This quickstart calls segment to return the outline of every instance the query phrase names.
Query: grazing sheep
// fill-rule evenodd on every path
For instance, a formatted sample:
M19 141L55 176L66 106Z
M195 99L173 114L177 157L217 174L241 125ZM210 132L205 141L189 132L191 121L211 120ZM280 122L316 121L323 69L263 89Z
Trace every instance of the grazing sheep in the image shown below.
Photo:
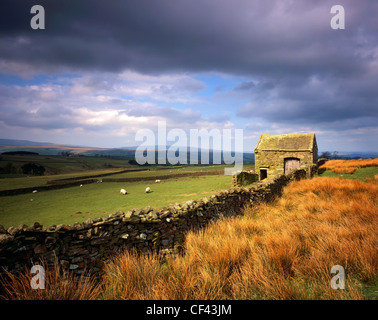
M125 189L121 189L120 192L120 194L125 195L127 194L127 191Z
M81 187L84 185L80 184L80 188Z
M38 192L37 190L33 190L32 193L34 194Z
M145 191L146 193L150 193L151 191L150 187L147 187Z
M158 179L154 181L156 182L154 183L160 183L160 180Z

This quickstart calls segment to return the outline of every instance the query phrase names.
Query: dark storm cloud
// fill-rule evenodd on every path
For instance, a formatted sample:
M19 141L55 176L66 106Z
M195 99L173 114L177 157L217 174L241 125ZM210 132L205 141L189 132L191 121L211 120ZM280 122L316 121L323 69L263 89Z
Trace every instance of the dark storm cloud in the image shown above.
M34 64L41 67L56 66L114 71L128 68L144 72L191 71L205 71L214 70L231 73L276 75L290 73L308 74L315 72L327 72L344 74L356 74L364 71L364 61L358 62L354 52L355 41L358 31L364 34L374 31L376 15L361 3L370 4L370 9L374 9L374 2L369 0L360 2L344 0L347 10L347 29L340 33L334 31L329 27L331 1L260 1L243 0L235 1L197 0L185 1L163 0L152 1L144 0L112 1L95 0L67 1L38 1L46 9L46 30L31 30L30 24L32 2L24 0L7 1L4 6L6 19L1 22L0 57L6 60Z
M4 68L3 72L22 74L23 69L36 74L46 72L78 72L82 71L117 72L127 69L143 73L197 72L214 71L251 78L234 88L240 93L248 94L251 102L238 109L237 115L241 117L260 117L270 121L297 123L318 123L377 117L378 94L376 88L378 81L378 2L374 0L341 0L336 2L346 8L346 30L332 30L330 26L330 8L336 3L332 0L307 1L225 0L138 0L116 1L92 0L40 0L37 4L44 5L46 12L46 30L31 30L30 25L30 8L35 3L25 0L2 0L3 18L0 22L0 65ZM195 119L198 115L189 113L189 119ZM167 95L171 89L161 88ZM356 121L353 125L358 126L362 121Z
M255 88L256 84L252 81L246 81L248 82L243 82L237 85L235 89L236 90L249 90Z
M372 77L367 76L359 78L356 82L349 79L342 79L333 77L327 78L321 78L317 77L306 79L298 77L298 78L283 79L267 86L263 83L252 88L249 91L251 102L239 108L236 114L241 117L251 118L252 117L259 117L273 122L300 123L308 124L315 123L327 123L352 119L365 118L364 121L347 122L348 128L371 125L378 120L378 93L376 85L377 81L377 77ZM370 118L370 121L366 121L366 117Z

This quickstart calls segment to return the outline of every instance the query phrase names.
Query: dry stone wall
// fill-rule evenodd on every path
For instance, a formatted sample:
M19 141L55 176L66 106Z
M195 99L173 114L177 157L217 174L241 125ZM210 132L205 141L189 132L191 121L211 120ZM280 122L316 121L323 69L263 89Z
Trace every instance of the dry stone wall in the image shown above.
M232 180L232 187L241 187L246 186L258 181L260 176L253 171L241 171L239 174L235 175L233 175Z
M11 196L15 195L32 193L32 191L37 190L38 192L45 191L55 190L60 189L73 187L78 186L81 184L85 185L86 184L90 184L95 183L99 180L97 179L88 179L84 180L77 180L73 182L70 182L63 184L46 185L34 187L29 187L16 189L4 190L0 190L0 197L3 196Z
M78 274L82 273L85 268L94 272L100 271L103 263L113 255L121 250L134 248L140 253L176 254L182 252L184 243L185 234L190 230L197 230L203 228L209 223L223 217L230 217L240 215L244 206L270 200L274 197L280 195L284 186L291 181L306 178L306 170L300 169L288 175L281 175L250 187L239 187L224 191L197 201L188 201L184 204L177 204L157 210L151 208L137 209L127 212L119 211L107 217L92 219L72 225L54 225L46 227L36 223L30 226L22 225L15 228L11 227L6 230L0 225L0 266L12 272L33 264L42 258L47 266L57 261L62 265Z

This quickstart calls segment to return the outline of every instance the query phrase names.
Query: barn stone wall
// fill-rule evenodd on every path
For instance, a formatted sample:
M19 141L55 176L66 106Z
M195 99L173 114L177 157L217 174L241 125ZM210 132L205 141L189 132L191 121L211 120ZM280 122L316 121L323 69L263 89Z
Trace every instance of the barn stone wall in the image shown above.
M288 151L282 151L277 150L273 151L261 151L255 152L255 172L260 175L260 168L267 168L268 178L284 174L284 158L296 158L300 159L300 166L302 167L314 164L314 157L312 152L306 151L294 151L296 152Z
M11 227L6 230L0 225L0 270L18 271L41 260L48 266L57 261L63 266L77 274L81 274L85 268L94 272L100 271L103 263L121 250L134 248L140 253L176 254L183 250L185 234L190 230L199 230L211 222L224 217L230 217L242 214L242 210L245 205L252 205L269 200L281 194L283 188L291 181L306 178L307 174L305 169L298 169L287 175L280 175L248 188L234 188L220 192L212 196L196 201L188 201L184 204L177 204L157 210L151 208L137 209L127 212L119 211L107 217L92 219L72 225L54 225L46 227L36 223L31 226L21 225L15 228Z

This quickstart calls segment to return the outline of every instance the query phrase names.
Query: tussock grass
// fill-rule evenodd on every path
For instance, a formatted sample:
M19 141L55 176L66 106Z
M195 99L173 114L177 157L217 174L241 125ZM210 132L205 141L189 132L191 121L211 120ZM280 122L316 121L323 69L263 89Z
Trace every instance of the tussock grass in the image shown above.
M95 278L90 272L84 273L80 277L74 276L72 272L68 272L56 262L53 266L47 266L42 262L39 264L42 265L45 271L45 289L33 289L31 286L32 275L30 269L27 268L22 272L15 274L5 271L5 274L0 277L0 287L3 286L3 292L0 292L0 300L87 300L96 299L102 291L102 285L98 283Z
M247 207L243 217L228 219L209 226L203 231L189 233L186 238L186 255L178 258L169 258L165 264L160 265L156 257L137 257L129 253L124 253L108 264L105 270L105 289L102 298L107 299L280 299L364 299L363 284L368 283L373 284L376 279L378 263L377 256L377 230L378 184L358 181L330 178L317 178L292 183L285 189L282 197L271 204L263 204L255 208ZM329 284L333 276L330 272L333 265L340 265L344 267L346 275L346 290L333 290Z
M336 174L341 173L345 173L352 174L359 168L363 168L367 167L378 166L378 158L374 158L376 159L368 159L346 160L330 160L326 162L321 166L318 168L321 169L330 170Z

